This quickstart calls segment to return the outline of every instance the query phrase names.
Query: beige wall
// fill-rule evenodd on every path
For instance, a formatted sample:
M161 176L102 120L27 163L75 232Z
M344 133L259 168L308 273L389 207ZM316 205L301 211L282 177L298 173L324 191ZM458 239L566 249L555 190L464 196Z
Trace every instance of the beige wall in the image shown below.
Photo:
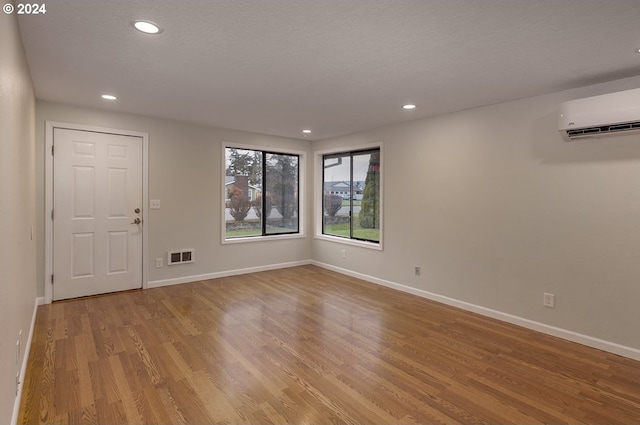
M640 135L620 136L598 140L563 142L557 130L558 105L565 100L640 87L640 77L425 119L314 143L315 151L384 141L384 251L379 251L314 240L312 254L318 262L428 292L640 350ZM556 294L556 309L549 309L542 306L543 292ZM413 266L421 266L421 277L414 276ZM340 258L340 250L347 249L347 260Z
M224 272L307 260L311 257L309 237L287 240L221 245L222 143L227 142L309 152L310 142L237 131L218 129L173 121L107 111L94 110L38 101L36 111L38 173L37 182L39 227L38 268L38 295L43 297L45 280L44 236L45 210L44 200L45 122L52 121L144 132L149 133L149 198L161 200L161 210L148 210L147 230L149 239L148 257L149 281L155 282ZM196 263L155 268L155 258L162 257L166 263L166 251L193 247L196 251Z
M1 240L0 247L0 423L10 423L15 400L16 374L21 368L24 357L24 348L16 363L16 343L19 331L23 331L22 344L26 345L36 296L35 285L35 242L31 237L31 230L35 223L34 118L35 98L27 64L25 59L15 16L2 13L0 17L0 236Z

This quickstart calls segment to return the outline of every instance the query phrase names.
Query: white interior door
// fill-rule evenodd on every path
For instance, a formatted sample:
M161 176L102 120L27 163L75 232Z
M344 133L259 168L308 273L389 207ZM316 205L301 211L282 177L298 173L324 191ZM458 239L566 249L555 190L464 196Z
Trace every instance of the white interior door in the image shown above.
M138 288L142 288L142 269L143 227L141 210L143 206L143 143L141 137L55 128L53 136L53 299L58 300Z

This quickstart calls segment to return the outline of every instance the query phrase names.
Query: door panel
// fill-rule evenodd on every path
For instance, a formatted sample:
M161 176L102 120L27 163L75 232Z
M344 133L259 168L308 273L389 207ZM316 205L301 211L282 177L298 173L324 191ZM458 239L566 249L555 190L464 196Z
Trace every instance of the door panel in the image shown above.
M72 235L72 251L71 255L72 267L72 272L71 277L74 278L90 277L94 276L94 267L95 235L92 231L91 233L76 233Z
M53 202L54 206L53 237L53 270L54 276L53 299L57 300L138 288L142 287L142 223L135 225L134 220L142 218L141 213L134 212L142 207L142 138L138 137L56 128L54 132Z
M113 231L108 233L108 268L107 273L110 274L127 272L129 268L128 267L128 232L124 231Z

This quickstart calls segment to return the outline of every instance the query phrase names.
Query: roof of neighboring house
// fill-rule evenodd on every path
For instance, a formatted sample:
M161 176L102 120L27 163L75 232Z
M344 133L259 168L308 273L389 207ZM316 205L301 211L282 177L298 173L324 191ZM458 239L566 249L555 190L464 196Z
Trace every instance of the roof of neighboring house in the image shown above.
M348 181L332 181L324 183L324 190L344 190L349 189L350 186ZM364 188L365 184L365 181L353 181L353 188Z

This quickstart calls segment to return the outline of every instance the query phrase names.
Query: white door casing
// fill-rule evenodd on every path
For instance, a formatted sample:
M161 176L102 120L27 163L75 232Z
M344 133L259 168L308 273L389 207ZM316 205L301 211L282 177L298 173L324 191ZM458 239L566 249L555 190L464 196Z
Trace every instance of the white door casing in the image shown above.
M144 249L145 245L144 225L146 198L146 135L141 133L121 134L111 131L82 128L69 128L47 123L47 132L55 149L51 162L51 173L47 172L47 188L51 187L51 195L46 198L54 213L47 234L52 239L47 256L53 278L48 289L45 282L45 302L145 287L146 271Z

